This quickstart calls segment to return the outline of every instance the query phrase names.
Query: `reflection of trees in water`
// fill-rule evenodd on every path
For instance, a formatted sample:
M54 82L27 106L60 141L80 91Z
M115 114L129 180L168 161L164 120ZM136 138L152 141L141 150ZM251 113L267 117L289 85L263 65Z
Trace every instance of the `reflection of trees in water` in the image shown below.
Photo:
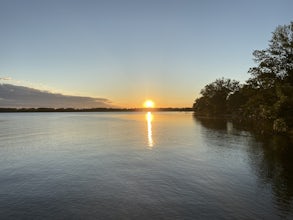
M289 137L273 135L270 136L266 135L261 135L250 133L250 138L247 138L248 150L248 155L250 159L250 164L258 179L264 185L268 183L272 185L272 189L274 201L279 210L285 215L293 209L293 144ZM234 123L229 122L224 119L194 118L196 122L201 124L205 128L214 130L218 134L223 134L223 139L227 136L235 136L231 139L237 138L237 135L241 134L240 126ZM229 132L229 123L231 128L232 125L232 131ZM233 126L238 128L233 130Z
M231 134L231 133L244 135L246 133L247 135L247 132L239 130L234 129L234 127L238 128L238 125L228 120L221 118L211 118L205 117L197 118L194 114L194 120L198 123L199 123L205 128L212 129L216 131L220 134ZM230 137L228 138L233 138L231 137Z
M204 127L209 128L216 130L224 130L226 127L226 120L221 118L202 117L198 117L194 114L193 113L193 118L197 124L198 123L199 123L203 125Z
M293 153L292 144L289 138L282 136L255 136L249 144L250 146L249 151L250 149L249 155L251 159L251 164L253 167L262 184L271 183L273 192L274 193L275 203L279 208L282 212L286 213L292 209L293 189Z

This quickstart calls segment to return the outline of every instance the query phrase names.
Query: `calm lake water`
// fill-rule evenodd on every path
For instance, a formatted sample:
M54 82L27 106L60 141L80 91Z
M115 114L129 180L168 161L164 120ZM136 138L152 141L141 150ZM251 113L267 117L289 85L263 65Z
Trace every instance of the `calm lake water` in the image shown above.
M0 219L183 219L293 219L293 143L285 137L273 136L269 137L255 136L248 132L239 130L229 122L194 119L192 113L167 113L160 112L148 113L141 112L135 113L0 113Z

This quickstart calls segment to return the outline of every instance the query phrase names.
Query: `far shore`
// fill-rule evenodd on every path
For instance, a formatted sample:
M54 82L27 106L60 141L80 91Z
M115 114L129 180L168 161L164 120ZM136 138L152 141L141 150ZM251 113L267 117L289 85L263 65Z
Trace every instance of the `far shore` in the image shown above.
M81 109L71 108L0 108L0 113L7 113L28 112L138 112L159 111L174 111L174 112L178 111L182 112L183 111L189 112L193 111L193 108L186 107L184 108L175 108L169 107L171 108L85 108Z

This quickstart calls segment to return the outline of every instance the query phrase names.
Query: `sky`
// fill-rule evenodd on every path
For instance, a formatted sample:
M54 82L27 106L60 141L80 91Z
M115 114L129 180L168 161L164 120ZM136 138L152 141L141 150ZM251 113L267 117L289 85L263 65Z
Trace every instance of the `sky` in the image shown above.
M273 32L278 25L285 25L293 21L293 0L184 0L0 0L0 83L26 87L55 94L59 93L65 96L73 96L104 100L116 107L141 107L145 99L153 99L157 107L191 107L203 87L218 78L224 77L238 80L243 83L249 78L248 69L256 65L253 60L252 51L267 48ZM0 107L4 102L4 98L0 94ZM13 96L9 96L12 103Z

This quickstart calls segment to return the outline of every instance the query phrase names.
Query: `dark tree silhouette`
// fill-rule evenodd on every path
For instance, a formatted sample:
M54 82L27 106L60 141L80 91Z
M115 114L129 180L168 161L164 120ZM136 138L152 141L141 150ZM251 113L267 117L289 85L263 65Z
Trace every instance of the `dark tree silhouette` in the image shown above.
M258 66L250 68L249 72L254 77L250 79L253 81L253 85L259 88L270 88L272 87L281 80L282 83L292 83L293 77L293 21L288 25L278 26L274 32L271 40L270 41L268 49L262 50L255 50L253 54L255 58L254 59Z
M269 42L268 48L263 50L255 50L253 53L254 59L257 65L248 70L252 77L243 85L239 85L239 82L230 80L219 79L212 83L207 85L201 92L202 96L195 101L193 107L196 114L218 116L224 114L237 115L237 117L247 118L260 121L270 121L272 125L272 129L278 132L282 132L290 130L293 126L293 21L288 25L278 26L272 34L272 38Z
M239 82L234 80L221 78L205 86L205 88L201 90L201 97L195 100L195 102L193 106L195 112L200 114L207 115L220 115L227 114L228 110L227 105L227 99L228 99L230 95L239 90Z
M274 32L271 40L270 41L268 49L264 50L256 50L253 54L258 65L256 67L250 68L249 72L253 76L247 82L250 87L254 91L254 95L249 98L246 106L249 110L248 113L256 115L261 118L274 121L274 128L277 130L286 130L287 126L292 127L293 123L292 117L293 107L293 28L293 21L288 25L278 26Z

